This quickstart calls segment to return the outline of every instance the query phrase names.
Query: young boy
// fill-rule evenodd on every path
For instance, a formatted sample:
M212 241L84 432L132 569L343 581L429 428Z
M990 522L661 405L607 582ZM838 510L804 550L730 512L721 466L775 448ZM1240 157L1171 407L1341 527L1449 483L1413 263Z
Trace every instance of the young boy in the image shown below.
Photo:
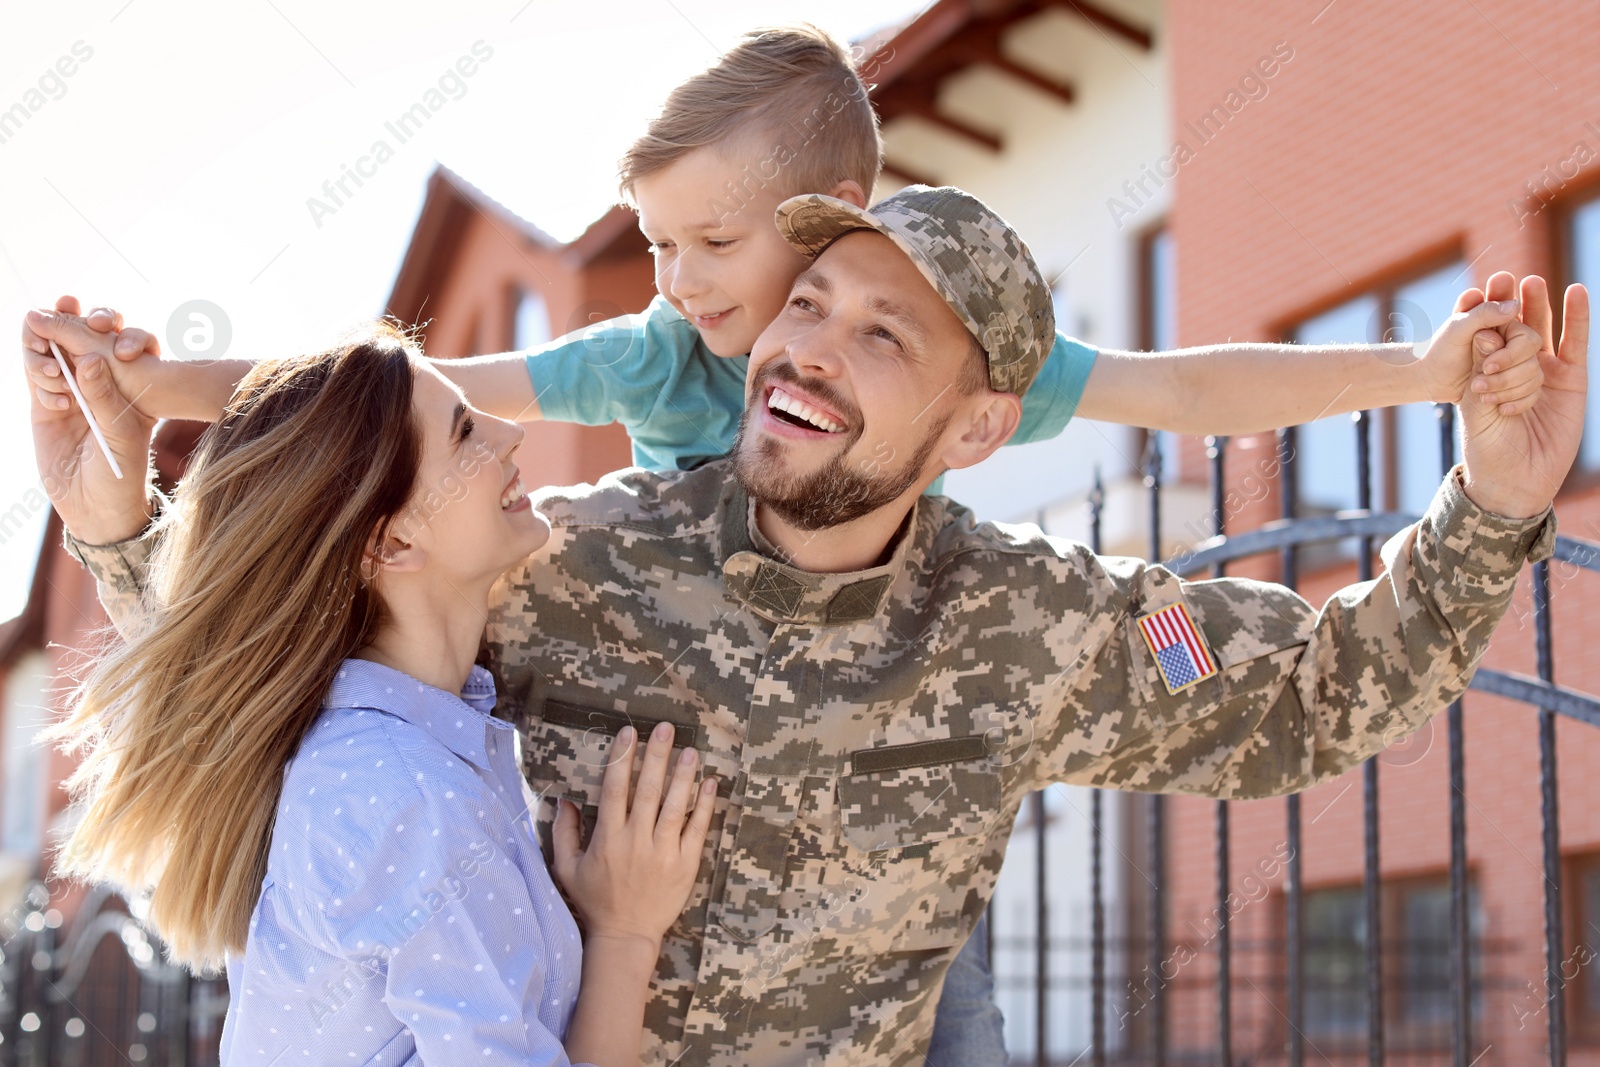
M794 195L819 191L864 207L881 168L881 141L868 95L845 47L811 26L754 31L710 69L681 84L620 164L621 187L655 256L658 296L643 313L600 324L533 351L442 361L438 365L483 410L519 420L549 419L589 424L623 423L631 435L636 464L657 469L688 469L729 451L744 405L745 375L752 343L785 305L791 284L808 262L780 235L773 221L777 204ZM1474 342L1486 357L1482 376L1474 377L1472 351L1433 352L1424 360L1410 344L1298 347L1247 343L1154 354L1100 351L1062 335L1023 401L1023 417L1012 444L1053 438L1075 415L1185 433L1237 434L1269 430L1332 414L1417 401L1458 401L1468 386L1509 414L1530 405L1543 379L1536 359L1511 366L1491 332ZM129 329L117 341L119 386L149 415L215 419L249 364L238 359L187 365L135 358L159 348L152 335ZM1005 1064L1003 1036L988 969L985 931L980 925L947 976L928 1062L935 1066ZM29 359L30 374L44 392L66 392L48 356ZM790 409L784 417L828 431L816 412ZM121 326L114 313L101 311L89 320L102 331ZM901 325L888 315L875 328L890 342ZM24 341L36 354L49 350L31 333Z

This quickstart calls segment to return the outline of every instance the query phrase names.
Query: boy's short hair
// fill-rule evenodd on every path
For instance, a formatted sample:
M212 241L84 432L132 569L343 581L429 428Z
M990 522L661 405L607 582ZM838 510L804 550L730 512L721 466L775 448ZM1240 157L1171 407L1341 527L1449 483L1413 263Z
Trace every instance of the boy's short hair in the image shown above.
M752 184L761 189L774 182L785 195L830 191L842 180L855 180L869 197L881 167L882 147L876 115L847 46L810 23L751 30L710 68L675 87L643 136L637 139L618 163L621 194L631 201L635 182L668 166L699 147L741 142L757 155L734 198L748 198Z

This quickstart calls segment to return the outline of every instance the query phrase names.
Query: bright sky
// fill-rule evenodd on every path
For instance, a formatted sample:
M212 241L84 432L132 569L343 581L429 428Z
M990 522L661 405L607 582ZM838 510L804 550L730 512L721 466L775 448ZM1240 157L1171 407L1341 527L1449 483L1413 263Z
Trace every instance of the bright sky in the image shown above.
M552 235L570 240L615 199L614 162L677 81L703 67L752 25L806 19L850 40L916 12L920 0L491 0L324 2L284 0L230 4L152 0L106 0L98 3L6 4L0 36L0 117L20 103L29 117L0 124L0 241L16 268L0 262L0 328L14 336L24 309L66 292L122 310L129 322L167 334L168 318L186 301L209 300L230 319L232 355L259 357L318 346L350 324L380 314L435 163L443 163ZM25 389L15 374L0 394L0 552L0 620L23 607L45 515L32 460ZM315 218L307 202L382 139L395 151L335 212ZM384 127L438 86L478 41L476 73L444 86L446 100L419 134L402 143Z

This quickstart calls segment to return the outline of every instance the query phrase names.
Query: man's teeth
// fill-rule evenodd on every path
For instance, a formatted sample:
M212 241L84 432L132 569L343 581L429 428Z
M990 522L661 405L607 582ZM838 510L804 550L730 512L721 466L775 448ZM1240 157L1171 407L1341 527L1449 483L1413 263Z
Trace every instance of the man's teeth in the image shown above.
M843 431L844 427L808 404L776 387L770 394L768 404L770 409L786 412L809 423L819 429L829 433L837 433Z
M501 509L507 509L516 505L527 495L519 477L504 492L500 500Z

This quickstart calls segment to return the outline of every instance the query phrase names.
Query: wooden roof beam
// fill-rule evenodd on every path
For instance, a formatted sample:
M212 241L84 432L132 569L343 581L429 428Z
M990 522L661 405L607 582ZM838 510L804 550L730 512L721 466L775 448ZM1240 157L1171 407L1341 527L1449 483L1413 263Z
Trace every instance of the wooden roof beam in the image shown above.
M1007 76L1052 96L1064 104L1072 104L1075 99L1075 88L1069 83L1061 82L1015 62L1001 52L996 40L955 45L969 62L993 66Z
M975 22L964 28L959 36L945 41L929 51L918 63L919 75L916 79L917 86L930 95L934 94L940 80L974 64L987 64L1007 75L1053 97L1063 104L1072 104L1075 99L1075 87L1069 82L1060 80L1018 63L1004 54L1000 47L1000 37L1015 21L1010 18L999 18Z
M972 126L961 120L950 117L941 112L931 102L927 105L913 109L911 113L950 133L964 138L991 151L998 152L1002 149L1002 142L999 136Z
M1153 46L1153 37L1148 30L1133 24L1087 0L1055 0L1054 6L1073 14L1100 28L1123 38L1145 51L1149 51Z
M936 104L937 83L919 80L915 82L902 82L894 86L877 100L879 111L885 121L908 115L917 116L947 132L963 138L983 148L997 152L1003 147L999 135L975 127L961 120L946 115L939 111Z

